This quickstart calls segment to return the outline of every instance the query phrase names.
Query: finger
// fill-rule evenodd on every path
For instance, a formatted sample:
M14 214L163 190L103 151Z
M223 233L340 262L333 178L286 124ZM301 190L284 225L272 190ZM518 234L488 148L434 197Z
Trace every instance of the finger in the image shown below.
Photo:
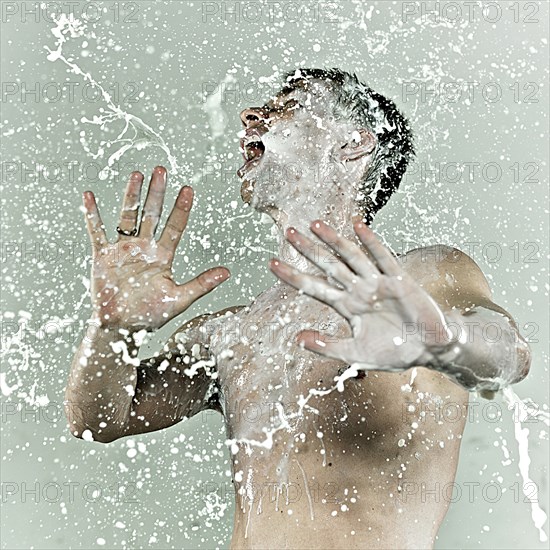
M361 276L366 276L372 274L377 268L365 253L361 249L358 245L342 237L332 228L323 222L319 220L311 223L311 231L317 236L326 244L340 255L350 268L356 273Z
M326 282L319 278L308 274L301 273L287 264L277 259L272 259L269 263L269 268L277 277L291 286L318 300L329 305L340 312L339 306L345 293L335 288Z
M194 279L184 284L177 286L178 294L178 304L182 310L188 307L197 300L211 291L230 277L230 271L223 267L216 267L202 273Z
M136 171L131 174L128 182L126 188L119 220L118 228L127 233L135 232L137 225L141 190L144 179L143 174L138 171ZM119 234L119 239L127 236Z
M286 237L289 243L299 252L309 260L316 265L325 273L339 282L347 288L351 285L356 277L344 263L342 260L330 252L322 249L310 239L293 228L289 228L286 233Z
M149 238L153 238L154 234L159 222L162 211L166 187L167 173L165 167L157 166L153 171L149 186L148 191L143 210L139 233L139 237Z
M83 201L85 212L85 218L88 232L92 246L93 251L95 254L97 248L105 247L108 243L103 223L100 216L94 194L90 191L88 191L83 194Z
M173 208L169 216L163 231L159 240L159 245L164 247L173 254L175 251L188 222L189 215L193 202L193 188L186 186L180 190Z
M300 332L297 336L298 344L311 351L327 357L347 362L352 362L349 359L353 345L349 338L337 341L329 341L332 337L321 333L317 331L308 330Z
M354 229L360 240L379 267L382 272L389 276L396 276L403 275L403 269L395 257L385 245L379 240L375 234L367 225L362 222L358 222L354 224Z

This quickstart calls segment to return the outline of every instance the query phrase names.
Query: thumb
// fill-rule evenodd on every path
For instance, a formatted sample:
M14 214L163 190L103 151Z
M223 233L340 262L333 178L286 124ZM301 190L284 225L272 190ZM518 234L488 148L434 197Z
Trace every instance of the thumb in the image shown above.
M298 343L300 346L312 351L323 354L323 352L327 346L327 336L318 331L312 330L306 330L298 333L297 338Z
M299 346L324 356L345 361L348 361L347 357L350 355L350 339L339 340L335 340L332 335L320 333L319 331L308 330L298 333L297 337Z
M228 269L224 267L216 267L202 273L190 281L181 285L177 285L177 299L179 307L183 310L187 308L198 299L207 294L230 277L230 273Z

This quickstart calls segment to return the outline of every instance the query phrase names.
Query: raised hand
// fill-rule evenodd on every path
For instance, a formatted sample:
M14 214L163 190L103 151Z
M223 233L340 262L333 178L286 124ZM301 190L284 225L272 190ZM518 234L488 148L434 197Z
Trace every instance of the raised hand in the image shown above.
M348 339L327 342L317 331L303 331L298 337L305 347L322 355L361 365L365 368L384 368L388 370L402 370L427 359L435 348L439 349L450 343L443 312L436 303L403 269L400 263L365 224L357 222L354 226L355 232L365 249L342 237L320 220L311 225L312 232L332 250L319 256L316 252L320 247L311 240L291 227L285 236L295 249L317 266L329 278L302 273L278 259L271 260L270 268L276 276L293 287L330 306L349 322L353 336Z
M229 271L223 267L217 267L206 271L185 284L176 284L173 279L172 268L175 251L187 224L193 200L193 191L191 187L185 186L181 189L160 238L156 241L154 237L161 215L166 188L167 173L163 167L156 167L153 172L139 223L138 220L140 197L144 176L139 172L133 172L127 185L117 231L119 235L116 243L109 243L101 220L93 192L84 192L84 203L86 222L92 244L93 256L91 292L94 319L106 326L114 326L131 330L152 330L160 327L189 307L195 301L212 290L230 276Z

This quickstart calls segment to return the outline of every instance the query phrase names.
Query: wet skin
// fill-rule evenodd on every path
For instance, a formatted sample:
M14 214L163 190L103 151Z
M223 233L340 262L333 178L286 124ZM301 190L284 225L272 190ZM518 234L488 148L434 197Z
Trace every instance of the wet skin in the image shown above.
M448 507L448 498L428 492L454 481L469 392L448 376L427 366L428 348L413 340L397 352L395 345L384 341L387 319L414 306L420 318L433 321L437 314L465 313L480 306L507 316L492 300L489 286L476 264L464 254L445 246L418 249L397 259L370 233L360 247L351 227L361 216L355 203L356 185L376 145L372 133L330 120L321 85L312 93L303 89L274 99L260 109L246 109L241 115L246 132L242 146L251 158L240 172L243 182L242 194L257 210L270 214L284 235L279 256L289 262L272 262L271 267L281 281L261 294L251 305L202 316L182 326L155 357L141 362L137 358L138 343L134 337L141 329L156 330L230 276L226 268L216 268L181 286L172 280L171 263L189 216L193 195L189 186L182 189L159 241L154 240L166 188L166 171L159 166L153 173L138 235L120 237L115 245L107 242L93 194L85 194L88 229L95 247L92 282L93 322L101 328L94 340L84 339L75 357L67 388L67 414L73 435L107 442L130 435L163 429L209 408L222 413L231 445L233 477L237 497L232 548L430 548ZM388 294L381 310L364 318L380 345L368 348L364 335L337 306L324 285L348 294L354 304L370 303L372 296L363 292L359 298L333 280L339 259L324 265L309 254L310 223L321 218L367 257L382 247L407 284L409 300ZM128 233L138 226L138 203L144 176L135 172L128 185L119 226ZM338 391L336 380L356 358L346 361L343 355L364 351L363 362L386 360L387 365L356 373ZM296 161L303 164L302 178L294 172L285 180L267 177L267 165L281 175L282 164ZM316 233L321 257L335 253L322 237L331 227L323 225ZM331 159L336 163L314 184L308 176ZM260 136L263 146L247 146L247 140ZM352 337L354 343L342 349L341 342Z

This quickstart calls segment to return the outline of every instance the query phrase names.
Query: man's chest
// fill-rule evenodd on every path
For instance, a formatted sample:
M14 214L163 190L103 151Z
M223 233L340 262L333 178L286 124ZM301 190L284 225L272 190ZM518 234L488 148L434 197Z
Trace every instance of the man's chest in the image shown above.
M298 334L304 330L312 330L320 333L325 338L336 339L350 337L350 332L345 321L330 308L292 289L276 286L262 294L253 304L234 315L217 320L210 339L210 352L216 360L220 385L227 391L257 394L258 398L269 398L301 389L306 390L312 385L329 384L342 363L319 356L302 348L299 343Z
M350 328L332 309L296 292L277 286L263 294L250 306L233 315L217 320L215 329L211 330L210 351L216 361L221 403L230 433L236 437L264 439L266 433L317 433L336 434L342 438L358 436L368 441L371 435L387 430L389 425L399 423L406 409L406 405L413 397L408 384L412 373L369 372L366 376L347 380L343 392L337 378L349 367L342 362L321 356L302 348L298 343L300 330L317 330L326 338L340 339L350 337Z

